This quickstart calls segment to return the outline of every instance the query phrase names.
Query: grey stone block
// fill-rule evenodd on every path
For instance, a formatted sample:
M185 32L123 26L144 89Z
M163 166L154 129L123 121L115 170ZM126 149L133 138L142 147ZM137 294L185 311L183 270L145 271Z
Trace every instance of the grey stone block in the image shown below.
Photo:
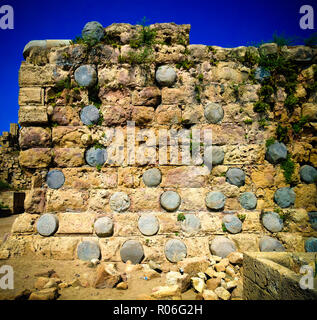
M174 211L180 206L181 200L181 199L177 192L173 191L166 191L161 195L160 200L161 205L165 210L170 211Z
M283 221L280 217L278 213L274 212L265 212L262 217L262 222L265 228L271 232L279 232L283 229L284 223L283 225Z
M226 199L225 195L221 192L210 192L206 195L205 202L206 206L210 209L215 210L219 210L223 209L225 205Z
M309 165L305 165L300 168L300 176L302 181L306 183L313 183L317 181L317 170L313 167Z
M150 236L154 235L158 232L159 228L159 224L158 220L154 215L150 214L144 214L139 218L138 223L138 227L140 231L143 235Z
M242 223L240 219L237 216L230 214L223 216L223 222L228 232L235 234L241 232L242 228Z
M130 201L129 197L126 193L122 192L115 192L111 197L109 202L110 204L111 209L117 212L122 212L127 210L130 206Z
M97 74L95 68L90 65L82 65L76 69L74 74L75 80L78 84L80 86L87 87L91 87L95 85L97 81Z
M182 230L186 233L190 234L194 234L198 232L201 228L201 223L199 218L194 214L186 214L185 216L185 220L182 221L181 226Z
M77 248L77 253L78 259L85 261L90 261L93 259L99 259L101 254L99 245L96 242L92 241L84 241L80 243Z
M95 232L98 237L108 237L112 235L113 233L113 226L114 228L113 221L108 217L101 217L97 219L94 224L94 228Z
M262 67L257 67L255 72L254 76L257 81L262 82L266 79L270 77L270 71L269 71Z
M224 152L222 148L218 146L210 146L206 148L204 155L204 162L205 160L206 164L213 165L218 165L223 163L224 157Z
M312 228L317 231L317 212L309 212L308 214L309 218L309 222L310 222Z
M285 251L285 249L281 242L276 239L273 238L268 236L265 236L261 238L259 243L260 251L263 252L272 252L276 251L277 252L281 252Z
M266 153L266 158L270 163L275 164L287 159L287 150L286 146L282 143L278 142L275 142L268 147Z
M43 236L52 236L57 230L59 226L59 222L57 216L47 213L48 214L44 214L37 220L36 227L38 233Z
M244 185L245 183L245 175L244 171L238 168L229 168L226 174L227 181L231 184L235 185L239 187Z
M171 67L167 65L163 65L158 68L156 72L156 80L160 86L170 86L174 84L177 76L175 70Z
M91 21L91 22L86 23L82 31L82 38L87 41L92 40L96 40L94 41L99 42L104 36L105 32L103 27L99 22L95 21Z
M215 103L211 102L213 103L208 103L204 109L204 113L205 117L209 123L215 124L220 122L223 119L224 115L224 111L221 105L217 103Z
M158 186L161 182L162 177L161 172L159 169L155 168L153 168L146 170L143 174L143 181L146 186L150 187L154 187Z
M165 255L168 261L175 263L184 259L187 255L187 248L185 244L180 240L174 239L170 239L172 240L168 240L165 246Z
M306 252L317 252L317 238L313 237L310 238L305 241L305 248Z
M211 242L210 246L210 250L213 255L215 255L219 256L223 258L227 257L229 253L236 251L237 249L233 241L223 236L216 236Z
M86 151L85 156L86 161L89 165L94 167L98 165L102 166L106 161L107 159L107 150L104 148L98 148L92 147Z
M49 171L46 178L46 182L49 188L55 189L59 189L60 188L64 185L65 179L65 177L62 171L58 170L52 170L50 171Z
M90 105L85 107L81 110L80 117L82 122L86 125L92 125L98 123L100 117L99 110L99 109L92 105Z
M144 253L143 248L140 242L135 240L129 240L123 243L120 251L120 255L123 262L127 262L128 260L132 262L132 264L139 264L142 260L144 257Z
M250 192L245 192L240 195L239 201L241 205L244 209L251 210L255 209L257 205L257 199L254 193Z
M290 206L294 204L296 196L295 192L291 188L287 187L284 187L277 190L274 195L274 200L281 208L285 208Z

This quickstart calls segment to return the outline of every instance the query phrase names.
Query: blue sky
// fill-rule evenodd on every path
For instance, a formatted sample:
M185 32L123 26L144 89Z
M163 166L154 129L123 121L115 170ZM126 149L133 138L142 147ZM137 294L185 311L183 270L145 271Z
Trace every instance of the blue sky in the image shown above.
M0 5L11 5L14 9L14 30L0 30L0 68L1 72L0 83L0 132L9 130L9 123L18 121L18 72L20 64L23 59L22 52L27 42L31 40L54 39L72 39L79 35L86 22L96 20L106 26L116 22L122 22L135 24L145 16L149 19L149 23L162 22L174 22L180 24L191 24L190 43L195 44L217 45L225 47L233 47L270 40L274 32L295 36L306 37L317 30L317 25L315 21L315 30L301 30L299 26L299 8L304 4L313 6L317 15L317 1L307 0L302 1L292 0L254 0L250 1L238 0L135 0L103 1L69 0L14 0L0 0Z

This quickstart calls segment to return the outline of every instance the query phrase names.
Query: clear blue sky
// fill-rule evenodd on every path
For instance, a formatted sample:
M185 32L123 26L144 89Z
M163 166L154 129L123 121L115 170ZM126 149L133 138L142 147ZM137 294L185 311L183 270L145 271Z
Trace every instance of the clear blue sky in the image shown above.
M20 64L23 59L22 52L25 45L29 40L54 39L72 39L79 35L86 22L95 20L107 26L115 22L122 22L135 24L145 16L149 19L149 23L162 22L174 22L178 24L191 24L190 43L195 44L217 45L225 47L234 47L271 39L274 32L306 37L317 30L317 21L315 21L315 31L301 30L299 26L299 8L305 4L313 6L315 10L315 20L317 20L317 2L312 0L254 0L250 1L242 0L113 0L89 0L0 0L0 7L6 4L14 7L14 30L0 30L0 68L1 72L0 81L0 132L9 130L9 123L18 121L18 72Z

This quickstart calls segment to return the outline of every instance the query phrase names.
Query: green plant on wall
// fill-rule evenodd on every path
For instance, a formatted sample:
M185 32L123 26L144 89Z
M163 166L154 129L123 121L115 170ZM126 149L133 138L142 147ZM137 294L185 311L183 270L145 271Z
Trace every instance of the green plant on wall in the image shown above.
M184 221L186 218L184 214L183 213L179 213L177 217L177 221Z
M5 181L0 180L0 191L9 190L11 189L11 185Z
M281 168L283 171L284 176L287 183L291 184L293 180L293 176L295 169L295 164L291 158L291 156L292 155L288 154L287 159L282 162L281 163Z

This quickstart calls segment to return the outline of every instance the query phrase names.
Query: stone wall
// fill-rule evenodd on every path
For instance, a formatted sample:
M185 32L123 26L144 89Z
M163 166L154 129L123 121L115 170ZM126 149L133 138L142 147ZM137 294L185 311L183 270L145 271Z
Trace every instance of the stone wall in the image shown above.
M145 28L123 24L114 24L104 29L98 25L88 26L77 43L41 42L34 41L26 47L19 74L20 166L33 172L32 187L25 200L25 213L14 222L11 236L2 246L2 257L32 251L44 256L60 259L89 258L97 256L106 261L134 260L177 261L185 257L218 255L225 256L232 251L268 251L273 250L304 251L307 238L316 247L316 169L316 122L317 118L316 75L317 49L303 46L278 48L276 44L264 44L260 48L250 47L226 48L202 45L189 45L189 25L155 24ZM212 130L212 141L195 142L194 132L199 129L201 133ZM167 138L161 132L171 134L172 129L182 131L183 150L177 147L178 139ZM201 148L203 158L184 160L197 146ZM272 70L271 60L282 59L284 70ZM136 143L126 136L132 121L135 125ZM166 148L160 148L160 140L166 138ZM135 162L129 160L133 152L137 155ZM293 70L297 78L286 70ZM266 70L259 61L269 66Z

